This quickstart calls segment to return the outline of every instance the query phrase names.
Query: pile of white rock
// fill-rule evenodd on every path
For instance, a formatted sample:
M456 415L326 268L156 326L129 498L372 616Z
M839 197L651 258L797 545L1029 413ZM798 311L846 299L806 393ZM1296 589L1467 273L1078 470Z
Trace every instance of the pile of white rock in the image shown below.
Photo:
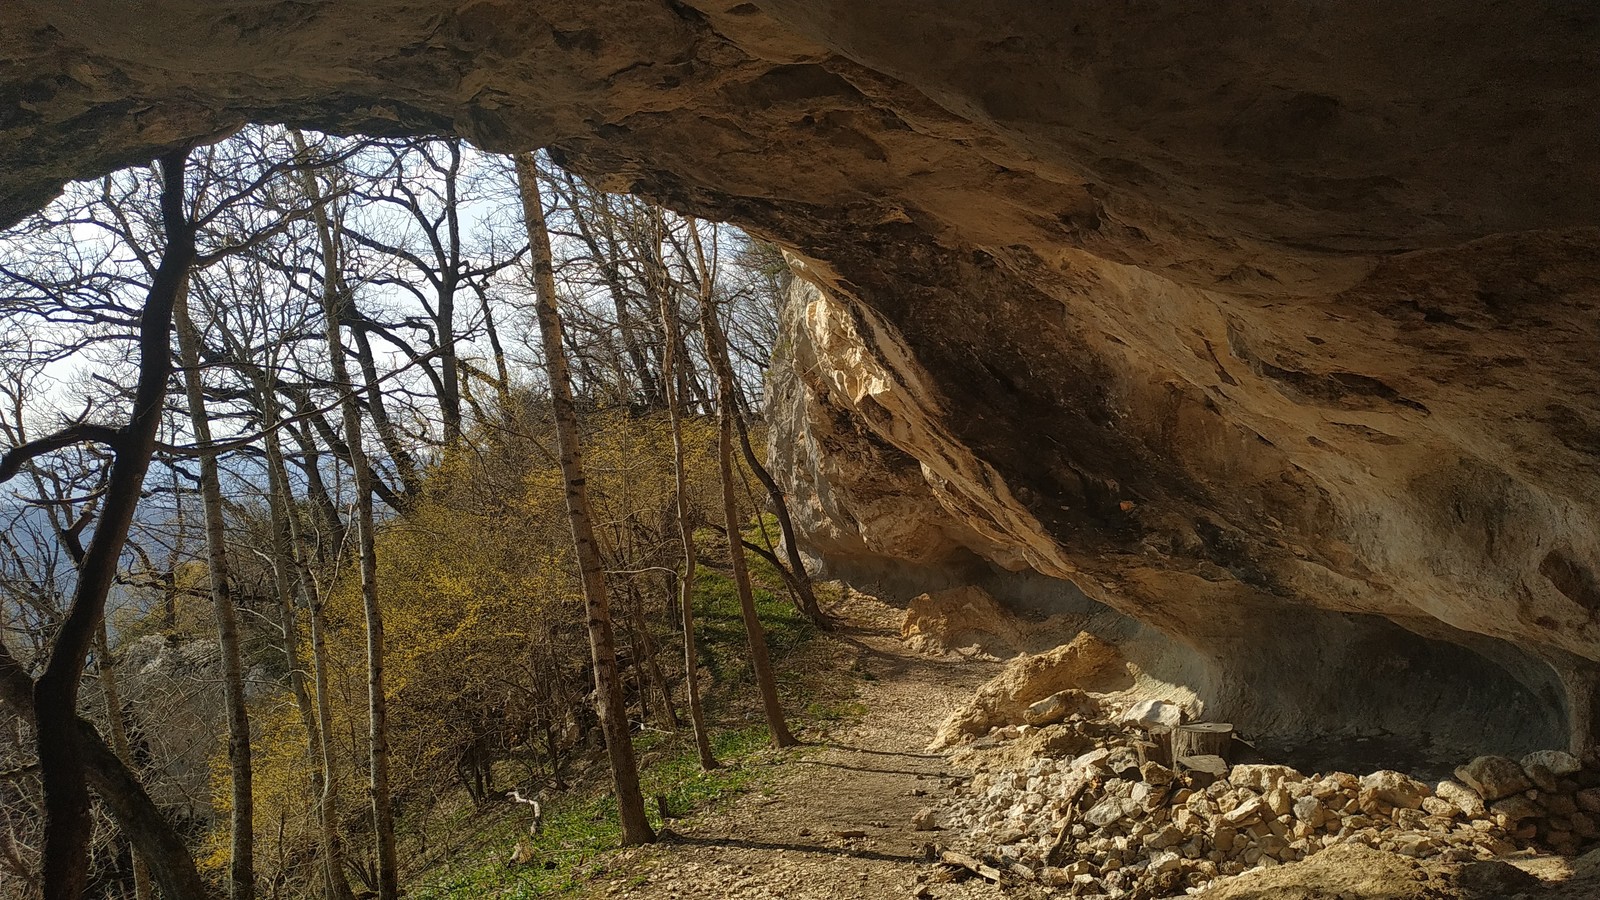
M1410 856L1461 862L1492 858L1534 845L1568 854L1600 837L1600 773L1562 751L1542 751L1518 760L1484 756L1456 769L1457 779L1428 784L1397 771L1306 775L1283 765L1238 765L1216 772L1140 759L1142 730L1075 713L1062 721L1041 726L1004 726L956 757L977 772L942 818L944 827L963 837L964 849L1012 877L1042 883L1072 896L1153 899L1193 891L1219 876L1295 861L1340 843L1357 843ZM1041 755L1020 761L1006 746L1041 747ZM1080 697L1064 706L1082 708Z

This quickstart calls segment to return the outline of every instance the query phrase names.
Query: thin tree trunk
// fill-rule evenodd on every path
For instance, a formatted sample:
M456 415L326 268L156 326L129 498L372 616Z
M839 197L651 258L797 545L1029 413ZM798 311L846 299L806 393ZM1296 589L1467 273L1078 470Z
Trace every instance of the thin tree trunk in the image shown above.
M704 262L695 225L691 219L690 226L700 260L701 294L699 303L701 328L708 356L715 372L718 387L719 471L730 560L751 652L751 662L774 744L779 747L795 746L799 743L788 729L777 692L764 632L756 610L747 564L740 537L741 532L735 491L732 452L734 421L738 414L735 404L735 384L726 353L725 340L716 317L710 274Z
M350 296L342 278L340 256L314 174L308 170L304 174L305 191L313 204L313 213L323 253L324 270L323 311L334 387L342 393L340 407L354 481L359 567L367 640L369 791L374 827L378 900L397 900L399 894L396 845L390 788L387 707L384 684L384 630L378 595L372 474L362 441L362 428L355 386L344 357L342 326ZM298 153L309 155L302 137L295 133Z
M252 900L254 893L252 753L239 632L226 539L219 471L206 406L200 368L200 337L189 311L186 288L179 288L174 313L189 419L200 454L200 484L210 586L221 656L223 689L229 737L228 750L231 783L229 897L233 900Z
M314 439L310 419L312 408L309 396L302 392L294 398L296 415L309 417L287 428L293 436L304 460L303 472L306 485L306 495L315 513L315 525L321 532L314 541L315 557L319 563L327 561L328 549L343 544L344 525L329 491L322 477L321 452Z
M624 844L632 845L651 842L655 837L646 817L626 714L616 656L615 641L601 556L596 542L581 455L576 414L564 353L549 239L533 158L525 153L514 158L532 254L537 312L560 451L560 464L566 486L566 501L583 588L596 684L597 709L610 756Z
M588 250L604 281L612 300L622 345L630 361L648 407L657 409L662 403L662 388L653 375L647 357L634 330L632 314L627 307L627 291L621 275L620 249L618 245L616 220L605 195L591 193L590 198L607 246L603 250L585 213L580 207L580 195L585 192L577 179L569 173L562 173L569 190L567 196L579 237Z
M99 675L107 710L107 720L111 746L118 759L131 771L133 767L133 759L123 715L122 704L116 681L116 673L110 657L109 643L103 619L96 638ZM135 900L151 900L153 895L149 869L141 853L136 848L132 855Z
M662 718L666 726L675 731L682 726L671 696L671 690L658 658L658 647L654 638L650 633L643 611L643 601L636 588L630 588L630 620L639 642L641 655L652 686L659 695L662 705Z
M457 180L461 158L460 142L452 140L445 143L452 158L444 180L445 191L444 204L448 241L446 265L438 283L435 329L439 352L441 375L439 398L443 423L443 442L446 447L456 446L462 435L460 383L455 325L455 298L461 266L461 234L457 194Z
M408 509L422 491L422 477L416 460L402 443L400 430L389 414L385 401L375 355L365 328L365 316L355 305L353 297L346 291L341 306L341 324L349 325L358 363L365 387L366 406L372 419L374 430L386 452L393 461L399 485L394 492L398 499L389 501L400 511Z
M496 382L496 397L499 408L499 414L502 419L509 418L511 411L510 377L506 354L500 339L487 291L480 291L479 296L486 334L495 366Z
M320 593L302 564L300 568L302 592L307 597L309 630L311 641L313 684L318 726L317 734L323 774L319 813L326 858L326 874L330 896L341 899L353 897L345 872L344 854L339 835L339 821L342 809L342 786L332 739L331 691L328 673L326 641L326 625Z
M83 668L99 625L154 450L172 364L170 349L173 307L194 259L194 229L184 211L185 153L178 152L162 157L164 183L161 202L167 246L150 286L139 326L139 375L129 421L112 439L114 456L102 501L101 516L80 567L71 603L59 629L43 672L33 687L35 728L44 800L42 863L44 900L80 900L86 888L92 826L88 785L90 748L83 742L77 711Z
M688 492L687 461L682 428L682 381L677 374L679 349L683 346L678 315L671 301L671 291L661 290L658 299L664 337L664 352L662 362L662 381L667 393L666 398L673 443L677 522L684 554L684 568L678 580L678 605L681 617L684 647L685 679L691 723L702 769L709 770L718 766L709 740L699 687L693 606L696 560L695 539Z
M733 410L734 421L743 457L768 494L774 514L778 520L789 569L785 580L795 592L802 612L818 627L829 627L831 623L817 601L810 576L800 555L792 520L783 491L755 453L741 407ZM696 220L688 219L689 232L702 284L702 304L710 300L711 276ZM714 348L708 340L707 352L717 357L714 365L720 371L732 372L725 336L719 335L719 340Z
M274 572L283 609L286 656L293 690L307 736L308 767L313 794L318 798L319 835L322 846L326 900L350 900L354 898L345 875L343 855L338 836L339 797L328 732L331 725L320 602L301 555L302 541L278 431L279 420L275 396L264 375L257 373L255 379L262 400L273 534ZM308 689L298 646L299 632L294 600L297 591L306 599L312 642L315 700Z

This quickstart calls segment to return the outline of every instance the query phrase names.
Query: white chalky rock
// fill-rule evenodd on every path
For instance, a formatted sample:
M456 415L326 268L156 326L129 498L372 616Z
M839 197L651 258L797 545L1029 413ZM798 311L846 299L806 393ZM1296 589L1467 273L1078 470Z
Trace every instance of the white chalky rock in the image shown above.
M1325 811L1321 800L1314 796L1305 796L1294 802L1293 809L1294 815L1299 821L1307 823L1313 827L1320 825L1324 818Z
M1426 785L1399 772L1383 769L1361 778L1361 796L1364 806L1373 801L1404 809L1420 809L1424 798L1431 796L1432 792Z
M1072 767L1077 770L1100 770L1105 768L1105 762L1111 753L1109 749L1102 747L1087 752L1075 758L1072 762Z
M1222 816L1223 822L1234 827L1238 827L1258 822L1268 810L1265 801L1258 797L1252 797Z
M1183 723L1184 713L1181 707L1164 701L1151 699L1138 702L1128 709L1122 716L1122 722L1136 724L1145 728L1161 727L1170 731Z
M1436 796L1425 798L1422 802L1422 808L1428 815L1446 818L1452 818L1460 814L1460 810L1453 804Z
M1131 810L1125 806L1123 798L1111 796L1104 799L1088 810L1084 815L1084 820L1094 826L1102 828L1125 817Z
M1168 872L1176 871L1181 867L1183 858L1180 854L1170 851L1158 852L1150 858L1147 870L1150 874L1159 876Z
M1521 758L1521 764L1525 771L1537 765L1542 766L1558 777L1564 777L1576 774L1581 770L1581 763L1574 755L1561 750L1542 750L1532 752Z
M1260 792L1265 792L1282 785L1286 782L1299 782L1304 780L1304 775L1289 767L1280 765L1241 765L1232 767L1227 780L1232 786L1248 788Z

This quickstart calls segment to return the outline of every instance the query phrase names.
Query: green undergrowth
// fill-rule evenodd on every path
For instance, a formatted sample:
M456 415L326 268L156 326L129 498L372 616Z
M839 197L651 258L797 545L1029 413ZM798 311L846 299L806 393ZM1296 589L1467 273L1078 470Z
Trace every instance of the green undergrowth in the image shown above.
M558 895L574 891L605 871L603 853L617 847L620 835L615 800L610 794L564 798L550 803L539 835L529 836L527 813L516 807L485 830L479 839L456 855L455 860L410 889L409 895L420 900L463 900L488 896L510 900ZM752 787L766 753L767 734L764 726L724 731L713 735L712 746L721 767L708 771L701 770L692 742L681 737L642 736L638 744L642 755L658 755L658 760L641 772L641 786L652 827L662 827L655 797L664 797L670 815L681 817L704 811ZM525 845L528 861L517 866L508 863L519 843Z
M670 816L690 820L752 789L795 751L772 751L754 692L741 608L731 574L716 567L700 566L696 584L697 645L709 676L706 703L718 768L702 772L689 728L673 733L647 731L634 737L641 768L641 786L652 826L661 827L656 797L664 798ZM413 881L407 894L418 900L463 900L482 897L511 899L569 895L608 871L608 851L616 849L620 835L608 771L603 756L582 780L585 787L546 803L543 829L531 837L526 807L503 805L486 812L463 810L456 832L477 831L461 841L449 860ZM866 713L845 679L822 677L816 664L819 630L793 606L777 572L757 554L747 553L758 613L765 630L778 684L793 730L825 729ZM509 862L520 843L528 861L516 866ZM759 544L761 539L753 526L745 538Z

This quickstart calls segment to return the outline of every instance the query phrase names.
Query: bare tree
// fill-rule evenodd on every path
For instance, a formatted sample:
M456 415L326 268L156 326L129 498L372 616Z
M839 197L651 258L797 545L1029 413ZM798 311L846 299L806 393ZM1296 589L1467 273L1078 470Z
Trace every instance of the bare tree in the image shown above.
M0 458L0 482L14 477L24 463L43 454L89 440L109 446L114 456L101 503L101 516L83 556L73 597L46 660L44 670L30 688L44 797L43 879L45 900L80 900L86 885L91 831L89 781L92 769L112 782L123 776L133 783L116 785L143 793L110 749L77 714L79 690L88 653L98 631L156 443L171 365L172 311L195 258L195 225L188 217L184 201L185 153L163 156L161 206L166 247L147 294L139 328L139 369L131 413L121 429L80 423L11 450ZM27 677L7 653L0 665ZM101 750L115 766L103 773ZM148 860L154 870L164 867L164 860ZM107 803L123 792L115 789Z
M738 416L735 381L726 353L726 341L717 319L709 269L705 266L697 232L690 228L701 260L701 294L699 299L701 330L717 380L719 437L718 456L725 526L729 547L730 563L740 600L742 614L751 652L751 662L773 743L779 747L793 746L799 743L788 728L777 692L764 630L758 616L741 540L741 523L735 494L732 455L734 421Z
M747 466L762 485L768 496L770 506L778 522L787 559L787 565L775 559L771 560L793 594L803 613L815 624L827 628L831 623L817 601L812 581L799 552L797 538L784 493L757 455L752 445L742 403L736 403L733 418L742 454ZM702 304L712 302L716 268L708 263L699 231L699 223L691 218L686 221L694 254L694 269L699 271ZM720 373L726 371L731 379L732 367L728 352L729 342L719 323L714 321L718 328L719 338L714 345L709 340L707 350L713 357L713 368ZM733 395L736 402L740 398L737 392Z
M254 866L253 805L250 725L244 690L243 663L225 528L219 469L201 375L200 335L189 312L186 287L179 290L174 311L189 420L200 455L200 485L210 587L221 653L223 686L228 726L228 752L231 783L229 884L231 900L250 900L254 893Z
M336 238L314 172L302 172L306 193L315 210L313 217L323 258L323 304L327 342L335 389L341 392L340 408L349 461L353 472L359 571L367 638L369 789L374 825L379 900L396 900L399 893L392 799L390 794L387 707L384 684L384 628L378 593L372 474L363 445L360 410L355 387L347 368L341 328L351 293L341 277L342 263ZM294 137L301 157L309 160L309 150L298 132Z
M685 682L691 722L701 767L707 771L718 766L707 732L699 685L693 604L696 563L695 537L688 493L687 463L683 436L680 383L676 375L678 349L682 344L678 311L669 299L670 291L659 290L661 320L665 339L662 367L662 381L666 395L673 444L677 523L684 556L684 567L679 577L678 594L684 648Z
M595 676L596 705L610 756L624 844L642 844L655 839L645 813L617 662L612 622L603 565L595 536L582 461L577 419L566 362L552 264L552 255L535 162L531 155L517 155L515 165L532 255L536 308L559 447L560 466L566 487L567 507L583 589Z

